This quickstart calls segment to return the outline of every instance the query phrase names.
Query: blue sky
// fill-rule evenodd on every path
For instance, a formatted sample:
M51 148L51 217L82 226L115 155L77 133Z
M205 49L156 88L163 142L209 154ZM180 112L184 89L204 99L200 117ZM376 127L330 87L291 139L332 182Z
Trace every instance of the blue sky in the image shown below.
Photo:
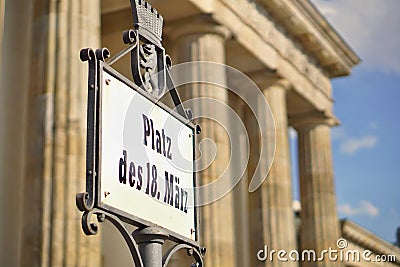
M332 130L332 138L335 176L339 218L348 218L364 227L387 241L391 242L395 241L395 232L400 223L400 144L398 135L400 131L399 116L400 112L400 17L397 13L400 7L400 0L311 0L321 12L361 58L362 62L354 68L351 77L333 79L335 106L335 112L342 125ZM298 185L295 181L295 198L298 198ZM296 147L292 143L292 150Z

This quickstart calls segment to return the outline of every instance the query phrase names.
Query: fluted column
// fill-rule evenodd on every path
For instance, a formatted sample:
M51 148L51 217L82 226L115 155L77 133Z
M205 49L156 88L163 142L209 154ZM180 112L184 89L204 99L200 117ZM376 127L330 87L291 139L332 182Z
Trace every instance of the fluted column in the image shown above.
M1 63L3 42L4 24L5 6L5 0L0 0L0 61ZM0 74L1 72L1 64L0 65Z
M282 249L289 251L297 248L295 231L294 218L292 207L292 184L290 162L287 109L286 102L286 94L291 85L286 80L275 77L261 76L259 75L253 79L258 84L269 104L274 120L275 126L276 148L273 163L267 178L264 182L260 189L253 193L252 200L253 210L251 228L255 227L258 230L253 230L253 235L262 235L262 239L258 238L260 244L253 244L253 259L252 266L297 266L297 263L290 261L286 262L275 259L270 259L269 254L266 262L260 262L255 255L259 249L263 249L266 244L270 252L272 249L277 251ZM265 147L271 145L273 141L270 133L262 134ZM264 166L265 169L270 166ZM265 123L272 123L268 121Z
M249 247L252 242L250 234L249 213L249 193L248 189L249 185L249 178L247 173L245 170L249 159L248 156L250 154L249 147L248 137L245 132L241 132L236 129L232 129L230 136L232 144L239 148L239 153L232 153L231 157L232 173L234 175L238 175L243 174L240 180L232 191L234 200L234 230L236 235L235 239L236 255L236 266L249 266L251 257L255 257L250 252ZM232 95L230 95L229 100L230 106L235 109L235 112L243 122L247 120L244 103ZM235 84L229 84L230 88L234 88Z
M322 114L308 114L301 118L293 118L293 125L298 132L298 151L300 177L301 219L301 250L314 249L318 255L323 250L336 249L336 243L340 236L340 229L337 216L335 190L333 173L331 145L330 129L336 122L333 118L329 118ZM323 262L303 262L301 266L310 267L341 266L340 261L334 262L327 259Z
M87 74L87 64L80 62L79 51L85 47L100 47L100 0L85 1L77 0L40 0L35 2L32 27L33 31L32 52L30 70L31 76L28 103L28 120L26 161L23 224L22 266L100 266L100 246L99 237L84 237L80 224L81 213L75 207L75 194L85 189L85 161Z
M197 61L203 61L225 63L225 41L229 33L226 29L206 19L199 18L188 21L182 21L171 27L168 37L174 41L175 47L174 59L177 63ZM235 266L233 212L233 204L232 193L217 201L201 208L201 244L207 248L207 254L205 260L205 266L212 266L227 267ZM210 119L203 118L195 121L202 127L201 139L209 138L216 144L217 150L216 158L209 167L199 173L198 180L201 184L208 184L222 174L229 163L230 152L228 135L222 126ZM194 99L201 97L217 100L228 104L228 95L226 89L213 85L201 83L195 83L184 87L179 93L183 99ZM210 80L213 76L222 86L226 84L226 72L221 70L209 69L198 63L185 74L195 81L204 80ZM209 103L202 102L201 106L194 102L191 106L194 117L211 113L206 111L224 112ZM211 156L211 151L202 151L202 163L209 161ZM225 115L220 113L220 117Z
M32 1L26 0L8 0L5 11L5 0L0 0L0 57L1 63L0 70L0 215L0 266L21 266L20 257L22 253L20 249L21 245L21 235L23 200L23 185L25 150L25 143L27 101L29 87L30 67L30 58L32 29L30 28L32 16Z

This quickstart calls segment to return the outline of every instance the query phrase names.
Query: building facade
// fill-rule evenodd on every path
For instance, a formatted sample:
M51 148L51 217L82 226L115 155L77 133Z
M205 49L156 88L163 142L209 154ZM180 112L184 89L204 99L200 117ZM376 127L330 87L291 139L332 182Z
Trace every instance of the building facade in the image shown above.
M366 266L363 262L349 264L338 261L300 262L259 261L256 253L266 245L275 250L321 250L337 247L337 240L342 237L347 238L352 246L362 249L372 249L377 255L383 251L397 255L397 262L370 266L400 266L400 251L350 222L340 223L337 216L331 150L330 129L339 123L334 114L331 79L348 75L360 59L308 0L151 0L151 4L165 17L163 44L175 63L203 61L229 65L250 77L257 85L268 102L274 119L276 147L275 158L266 181L253 193L247 191L250 179L257 170L257 160L265 148L258 144L271 142L268 134L260 134L249 111L242 102L218 86L210 84L188 85L178 91L184 100L202 97L215 99L232 107L245 124L250 142L249 148L236 137L230 140L225 130L212 120L198 119L203 129L202 137L213 139L219 150L212 164L200 173L200 183L208 184L224 172L230 158L230 141L236 144L250 155L247 168L240 182L231 192L212 204L202 207L201 228L201 245L207 247L205 266ZM85 237L79 224L81 215L75 206L75 194L84 190L85 160L87 81L87 66L79 61L79 49L86 47L108 47L113 55L125 48L121 40L122 31L133 28L130 0L0 0L1 73L0 106L2 110L0 124L0 210L3 218L0 222L0 266L116 266L132 264L122 238L110 225L102 223L99 236ZM292 183L288 131L290 126L297 130L301 205L299 233L296 233L295 218L292 207ZM195 75L197 79L215 78L227 86L241 87L224 72L212 72L200 64ZM170 266L184 266L191 261L183 255L176 255ZM123 60L116 68L130 78L129 58ZM192 109L194 116L206 108L194 105ZM240 155L233 155L232 160L241 161ZM268 168L268 164L262 163L260 168Z

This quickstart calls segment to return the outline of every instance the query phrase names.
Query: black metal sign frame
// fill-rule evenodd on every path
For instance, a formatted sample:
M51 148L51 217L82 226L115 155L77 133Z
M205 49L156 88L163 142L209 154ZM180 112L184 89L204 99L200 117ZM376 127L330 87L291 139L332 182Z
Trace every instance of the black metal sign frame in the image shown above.
M120 231L128 246L136 266L143 266L143 259L139 252L137 243L124 224L125 223L135 226L141 229L149 227L160 227L153 223L105 204L101 203L101 158L102 100L103 87L102 89L103 72L107 73L126 85L131 89L143 96L191 129L193 133L193 165L196 151L196 135L200 133L200 127L191 121L191 112L183 107L168 70L171 66L171 61L161 44L162 18L153 7L143 0L131 0L132 10L136 29L123 32L123 42L129 46L108 61L110 54L107 48L94 50L87 48L81 50L80 57L82 61L87 61L89 66L88 77L87 139L86 172L86 192L77 194L76 203L79 210L83 212L82 221L82 229L86 235L95 235L98 231L98 226L90 220L94 214L100 223L107 219ZM166 236L177 244L168 251L163 259L163 266L166 266L173 253L180 249L187 249L189 255L193 255L198 267L203 265L202 259L206 249L199 246L199 211L194 204L195 221L194 240L161 227ZM131 64L134 83L116 71L110 66L129 53L131 53ZM171 96L177 111L171 109L158 100L167 91ZM196 176L194 170L193 175L194 188L196 185Z

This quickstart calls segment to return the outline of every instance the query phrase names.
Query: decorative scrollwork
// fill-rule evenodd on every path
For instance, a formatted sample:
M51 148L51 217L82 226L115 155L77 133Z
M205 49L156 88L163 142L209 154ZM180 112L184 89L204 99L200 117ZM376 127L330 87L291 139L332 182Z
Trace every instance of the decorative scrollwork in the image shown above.
M110 51L106 48L102 48L100 49L96 49L96 55L97 59L104 62L106 59L110 57Z
M138 246L136 242L121 220L117 217L113 215L103 212L101 212L105 215L105 219L112 223L119 231L123 237L128 246L129 249L133 260L135 264L135 266L142 267L144 266L142 259L139 252Z
M163 257L163 261L162 265L163 267L167 267L168 264L173 254L182 249L186 249L187 251L188 256L193 256L196 262L191 265L194 267L202 267L203 265L203 254L201 253L196 249L189 245L185 244L177 244L169 249L164 255ZM205 253L205 249L204 248L200 249Z
M93 107L89 105L87 121L88 123L88 132L87 136L88 140L87 145L87 152L86 167L87 171L86 178L86 192L82 193L78 193L76 196L76 204L79 210L86 212L90 211L94 208L94 204L95 187L94 187L96 175L95 170L95 160L94 162L96 132L95 131L96 126L95 117L96 112ZM94 102L97 96L96 90L98 81L97 80L97 73L98 65L97 54L107 55L105 51L99 53L96 49L96 53L92 48L85 48L80 51L80 59L84 62L88 61L88 102ZM95 232L94 228L89 230L90 226L86 228L88 233Z
M96 223L92 223L91 220L92 217L96 210L92 210L90 211L86 211L82 216L82 228L85 234L90 236L91 235L96 235L98 232L98 227Z
M137 38L137 32L131 29L130 30L124 31L123 34L123 39L122 37L124 44L132 44L136 42Z
M96 60L96 55L93 49L89 48L85 48L80 51L80 57L81 61L86 62L84 61L89 61L89 73L88 86L90 89L94 89L95 87L95 82L93 79L95 76L97 71Z
M76 194L76 204L79 210L83 212L88 211L90 211L93 207L93 202L89 202L89 198L90 198L89 194L86 192L82 193L80 193Z
M131 30L124 31L122 37L124 44L128 44L130 45L118 53L113 57L109 60L107 62L108 65L110 66L117 62L118 61L127 54L133 50L137 47L139 43L138 32L134 30L130 29Z
M165 61L166 67L169 71L171 69L172 65L172 61L171 57L167 54L165 56Z
M95 208L91 210L83 213L82 220L82 229L86 235L96 235L98 232L98 225L92 221L92 216L97 214L97 219L100 223L106 220L112 223L116 227L123 237L130 251L133 260L135 264L135 266L142 267L144 266L139 250L138 246L131 234L127 229L124 224L118 217L100 209Z
M81 49L80 53L80 57L81 61L85 62L86 61L91 61L96 59L96 56L94 51L92 50L94 49L88 48L84 48L86 49Z

